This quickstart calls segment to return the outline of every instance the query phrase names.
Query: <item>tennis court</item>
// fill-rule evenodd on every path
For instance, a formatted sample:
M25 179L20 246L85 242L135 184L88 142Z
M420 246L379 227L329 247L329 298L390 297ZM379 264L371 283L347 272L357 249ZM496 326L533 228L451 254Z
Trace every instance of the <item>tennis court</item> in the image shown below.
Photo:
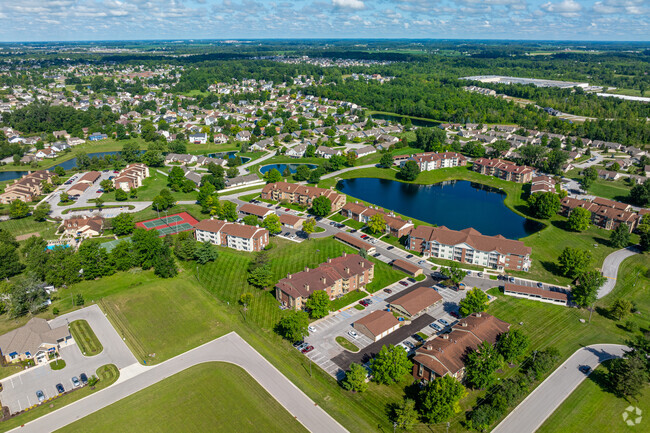
M169 227L166 227L158 228L158 230L161 235L174 234L184 231L189 230L190 230L194 227L190 224L185 222L180 224Z
M125 241L129 242L131 241L131 237L130 236L125 238L120 239L116 239L100 244L101 247L105 248L107 252L111 252L120 242Z
M161 237L170 234L174 234L193 229L198 221L186 212L183 212L178 214L168 215L162 217L136 223L136 227L145 228L143 229L150 230L157 229Z
M171 225L171 224L183 221L183 218L179 215L171 215L171 216L159 218L159 219L142 222L146 229L152 229L160 226L167 225Z

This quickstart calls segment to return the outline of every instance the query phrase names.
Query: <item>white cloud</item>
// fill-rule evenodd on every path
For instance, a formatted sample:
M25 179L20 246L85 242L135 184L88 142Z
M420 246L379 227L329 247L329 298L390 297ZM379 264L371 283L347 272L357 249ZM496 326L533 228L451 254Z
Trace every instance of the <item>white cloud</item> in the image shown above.
M646 8L643 0L605 0L603 1L599 1L595 3L593 8L594 12L602 14L620 14L641 15L648 12L647 6Z
M336 7L337 7L356 10L360 10L365 8L365 3L361 0L332 0L332 4Z
M549 2L542 5L541 4L541 8L547 12L561 15L567 17L577 17L579 12L583 9L582 5L578 3L574 0L563 0L562 2L556 3Z

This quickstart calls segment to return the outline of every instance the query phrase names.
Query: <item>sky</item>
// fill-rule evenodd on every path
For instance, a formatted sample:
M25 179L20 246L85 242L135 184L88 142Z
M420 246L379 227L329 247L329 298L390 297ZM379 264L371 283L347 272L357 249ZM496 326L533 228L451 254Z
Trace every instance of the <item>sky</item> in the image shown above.
M512 39L646 41L650 40L650 0L340 0L305 0L283 1L255 0L0 0L0 42L35 41L178 39L332 38L420 38L443 39Z

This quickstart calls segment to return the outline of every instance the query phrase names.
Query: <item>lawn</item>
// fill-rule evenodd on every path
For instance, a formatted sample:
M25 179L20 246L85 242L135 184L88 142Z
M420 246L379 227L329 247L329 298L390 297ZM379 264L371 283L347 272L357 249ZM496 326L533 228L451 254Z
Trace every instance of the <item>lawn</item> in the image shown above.
M631 190L631 186L628 186L622 179L611 181L597 178L589 189L589 193L601 197L623 202L628 203L629 201L629 194Z
M359 351L359 348L345 338L341 336L337 336L335 339L337 343L345 349L352 352L356 352L355 353Z
M240 432L278 431L287 432L303 432L308 431L297 421L266 391L243 369L231 364L214 362L194 366L117 402L60 430L62 432L111 432L123 430L128 425L128 430L144 432L177 432L181 431Z
M360 291L352 291L335 300L331 302L330 309L332 311L336 311L341 309L367 296L367 293Z
M93 356L97 355L103 351L103 347L90 326L86 320L77 320L70 323L69 327L72 336L79 347L83 355L88 356Z
M406 274L394 269L389 265L375 258L370 257L369 260L375 264L374 277L372 282L366 286L366 290L371 293L374 293L408 276Z
M40 222L35 221L32 216L28 216L20 219L12 219L5 221L0 221L0 229L6 230L14 236L18 236L31 233L40 233L41 237L48 239L52 239L56 238L55 234L57 229L57 225L46 221Z
M187 193L171 191L167 183L168 177L161 173L156 169L152 168L150 171L150 177L145 179L142 186L138 190L138 197L135 199L129 199L129 201L151 201L158 195L162 189L166 188L170 190L175 200L180 201L196 200L197 196L197 192L193 191ZM114 201L114 193L107 193L105 200ZM165 167L160 170L167 170L167 168Z
M562 404L546 421L540 428L538 433L589 433L604 432L611 433L636 431L648 431L649 420L647 415L650 411L650 386L645 387L642 395L637 399L628 399L618 398L607 390L605 377L609 360L596 369ZM630 427L623 420L622 415L628 406L638 407L643 413L642 422L637 426Z
M52 370L60 370L64 368L65 368L66 364L64 360L62 359L57 359L57 360L50 362L49 365Z

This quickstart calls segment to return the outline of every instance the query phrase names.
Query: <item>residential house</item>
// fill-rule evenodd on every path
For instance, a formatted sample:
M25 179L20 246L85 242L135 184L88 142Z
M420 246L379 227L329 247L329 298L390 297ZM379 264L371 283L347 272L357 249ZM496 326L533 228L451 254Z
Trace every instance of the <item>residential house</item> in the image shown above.
M165 163L168 164L175 163L179 163L183 165L191 164L197 162L198 156L189 154L184 154L168 153L165 158Z
M208 135L205 133L195 133L197 134L193 134L189 135L188 139L190 143L199 144L206 144L208 139Z
M207 242L241 251L254 252L263 250L269 244L269 233L267 229L258 227L250 226L238 223L233 223L212 218L198 222L195 226L195 236L198 242Z
M294 203L310 207L313 201L316 197L323 196L327 197L331 203L331 212L335 212L339 210L345 205L346 201L345 195L337 193L330 189L319 188L284 182L278 182L265 185L261 193L262 199L268 200L281 201L285 200L291 203Z
M85 143L85 140L77 137L68 137L66 141L68 145L73 146L79 145Z
M250 131L244 130L239 132L238 132L235 137L238 141L249 141L252 135Z
M614 180L618 179L621 175L617 172L600 169L597 170L598 176L600 178L606 180Z
M64 236L78 238L87 238L99 236L103 233L104 223L104 218L100 216L95 216L91 217L75 217L63 220L59 228L59 232L63 233Z
M262 181L256 174L252 173L251 174L238 176L233 178L225 178L225 187L228 188L237 186L241 186L254 184L262 182Z
M35 154L36 157L42 159L46 158L51 159L56 157L57 156L55 151L51 146L50 148L46 148L38 150Z
M98 141L103 140L108 138L109 137L105 134L99 132L95 132L95 133L89 135L88 138L89 141Z
M36 364L46 363L49 359L50 354L58 353L59 348L69 343L72 338L66 324L53 328L45 319L34 317L29 320L25 325L0 336L0 351L6 363L18 362L33 359Z
M316 156L322 157L326 159L330 159L331 157L335 155L340 156L342 153L340 149L336 149L329 147L320 145L316 150L315 153Z
M279 217L280 223L285 227L296 229L298 230L302 229L303 224L305 219L293 215L287 214L281 214Z
M352 151L357 157L361 157L376 153L376 149L372 146L367 145L369 146L365 146L358 149L353 149Z
M219 133L214 135L214 143L220 144L224 144L228 142L228 137L222 133Z
M286 156L294 158L302 158L304 155L307 149L308 145L307 143L302 143L286 150L285 155Z

